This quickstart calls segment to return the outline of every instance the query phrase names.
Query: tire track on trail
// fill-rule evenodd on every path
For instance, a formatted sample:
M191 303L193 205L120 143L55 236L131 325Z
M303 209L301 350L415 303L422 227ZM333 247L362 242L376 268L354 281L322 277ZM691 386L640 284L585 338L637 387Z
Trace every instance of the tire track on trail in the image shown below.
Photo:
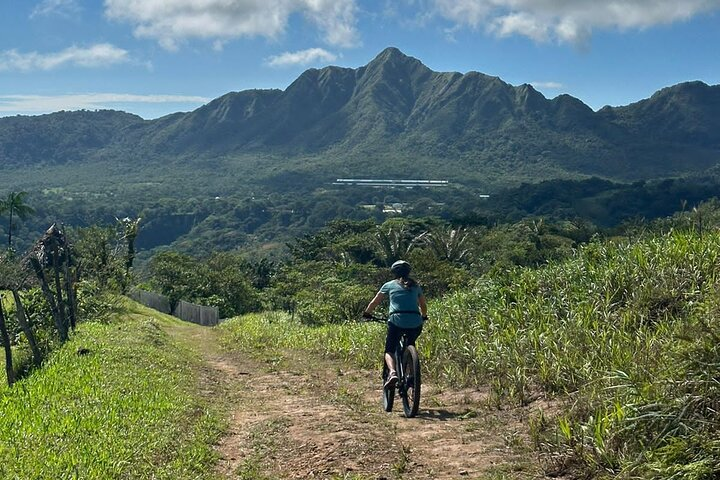
M203 356L208 366L201 381L210 398L220 398L228 413L228 429L216 447L219 457L217 472L221 477L248 479L441 479L472 478L521 479L544 478L535 454L530 450L527 432L528 408L504 410L488 409L487 393L480 391L444 391L432 385L423 385L423 397L419 414L415 419L404 419L399 398L392 413L382 411L379 372L355 369L300 352L288 352L285 358L261 358L259 352L224 352L218 345L218 333L210 328L187 324L169 328L171 334L191 346Z

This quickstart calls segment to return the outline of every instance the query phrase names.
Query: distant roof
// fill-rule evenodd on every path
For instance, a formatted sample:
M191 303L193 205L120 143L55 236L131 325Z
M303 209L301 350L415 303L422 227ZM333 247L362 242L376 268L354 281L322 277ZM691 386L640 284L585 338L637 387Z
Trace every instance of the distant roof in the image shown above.
M449 186L449 182L446 180L417 180L387 179L365 179L339 178L332 184L337 185L351 185L374 186L395 186L412 187L414 186L429 187Z

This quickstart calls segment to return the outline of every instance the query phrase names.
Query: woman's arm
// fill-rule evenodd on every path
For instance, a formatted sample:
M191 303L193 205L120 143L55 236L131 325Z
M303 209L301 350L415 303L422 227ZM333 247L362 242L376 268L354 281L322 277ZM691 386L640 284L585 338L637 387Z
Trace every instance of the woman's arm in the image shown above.
M376 307L385 299L386 295L381 292L378 292L365 309L364 313L365 313L369 314L373 312Z
M425 298L424 295L422 295L418 297L418 303L420 310L421 316L424 318L428 317L427 316L427 303Z

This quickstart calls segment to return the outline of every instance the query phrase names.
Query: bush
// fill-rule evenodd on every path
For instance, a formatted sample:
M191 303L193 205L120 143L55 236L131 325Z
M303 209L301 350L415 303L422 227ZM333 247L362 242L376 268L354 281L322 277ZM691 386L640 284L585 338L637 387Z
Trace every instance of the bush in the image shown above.
M359 285L348 285L335 278L328 278L323 283L322 287L316 290L302 290L295 296L297 317L305 325L319 325L335 323L340 323L359 318L374 294L373 290Z

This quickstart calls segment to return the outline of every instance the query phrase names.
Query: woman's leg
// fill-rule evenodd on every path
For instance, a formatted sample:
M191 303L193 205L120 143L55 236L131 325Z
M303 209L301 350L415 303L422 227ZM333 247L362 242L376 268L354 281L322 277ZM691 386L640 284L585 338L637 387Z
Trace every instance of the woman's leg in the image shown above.
M384 358L385 356L385 362L389 370L390 374L396 373L395 362L393 355L389 354L390 353L385 353Z
M402 332L400 328L391 323L389 323L386 337L384 359L389 371L388 380L392 379L394 377L397 381L396 367L394 357L394 353Z

